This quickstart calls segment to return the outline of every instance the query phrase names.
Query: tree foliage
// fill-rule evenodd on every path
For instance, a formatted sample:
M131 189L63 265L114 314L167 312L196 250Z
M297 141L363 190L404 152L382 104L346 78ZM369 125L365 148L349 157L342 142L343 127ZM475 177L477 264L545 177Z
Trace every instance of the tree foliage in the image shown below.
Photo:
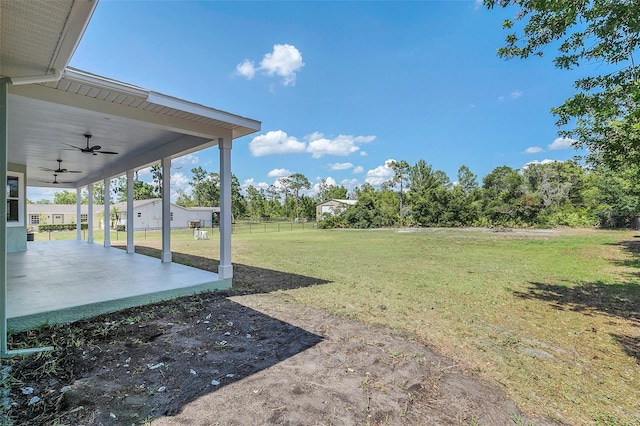
M527 58L533 55L542 57L549 46L558 47L554 62L557 68L570 70L582 66L590 66L596 73L578 79L575 83L577 93L552 111L557 117L558 126L574 125L574 129L564 130L560 134L574 139L574 145L587 147L594 155L589 159L615 166L636 163L640 160L640 68L636 58L640 52L640 3L636 0L597 0L548 1L530 0L483 0L487 8L517 6L518 12L514 19L504 21L503 27L508 30L504 46L498 49L498 54L504 58Z

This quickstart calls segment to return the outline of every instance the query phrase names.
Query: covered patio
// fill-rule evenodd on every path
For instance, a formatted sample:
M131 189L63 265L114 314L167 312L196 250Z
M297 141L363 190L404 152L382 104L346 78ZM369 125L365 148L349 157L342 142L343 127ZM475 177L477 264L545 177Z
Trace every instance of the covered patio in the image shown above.
M88 244L84 241L66 241L30 242L27 251L9 254L7 298L9 302L7 308L8 326L10 330L19 331L34 329L44 324L73 322L79 319L196 293L224 288L224 281L219 280L218 274L175 263L159 263L157 259L139 254L129 254L118 248L106 248L98 244Z
M64 322L120 308L209 289L230 287L233 274L231 259L231 152L233 140L260 130L258 121L69 67L69 61L93 14L97 1L69 0L21 2L0 0L0 180L8 183L0 188L0 272L0 356L11 355L6 338L7 328L24 329L46 322ZM213 146L219 149L220 201L220 252L211 255L220 260L217 275L172 264L170 199L171 195L171 163L173 159ZM88 191L87 241L81 242L81 220L76 220L77 241L65 243L27 243L26 186L76 189L78 203L76 218L82 218L80 202L83 187ZM160 261L135 254L133 209L135 172L158 163L161 171L162 215L162 248ZM94 184L103 184L104 217L110 217L111 179L126 176L127 200L126 251L112 249L109 226L105 227L102 247L94 243Z

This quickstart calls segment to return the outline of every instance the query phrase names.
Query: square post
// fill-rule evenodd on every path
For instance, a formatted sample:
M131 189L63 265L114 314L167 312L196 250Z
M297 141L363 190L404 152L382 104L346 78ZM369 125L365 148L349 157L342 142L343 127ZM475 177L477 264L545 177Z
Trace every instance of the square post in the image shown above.
M54 349L51 347L32 348L8 351L7 305L7 287L8 283L7 266L7 183L8 157L8 91L9 79L0 79L0 183L0 225L0 247L2 248L0 256L0 358L6 358L14 355L27 354Z
M129 169L126 173L127 187L127 201L126 224L127 242L127 246L126 253L135 253L134 238L134 210L133 198L134 194L134 171Z
M87 243L94 243L93 232L93 183L88 185L88 204L87 227L88 234Z
M0 224L0 246L2 250L0 262L0 325L1 331L0 353L3 357L7 356L8 351L7 340L7 315L6 311L7 299L7 217L7 179L8 157L8 115L7 102L8 84L7 80L3 79L0 82L0 183Z
M81 188L76 188L76 240L80 241L81 239L82 241L81 222L81 200L82 192Z
M103 224L104 238L104 247L111 247L110 234L110 216L111 212L110 207L110 179L108 178L104 180L104 196L103 194L104 202Z
M231 263L231 238L232 216L231 204L232 200L231 193L231 153L232 143L231 138L219 138L218 143L220 154L220 221L219 225L220 233L220 261L218 271L219 278L224 279L232 278L233 274L233 267Z
M161 191L162 197L162 244L161 263L169 263L172 261L171 244L171 212L170 189L170 178L171 158L163 158L161 163L162 167L162 177L161 181L162 185Z

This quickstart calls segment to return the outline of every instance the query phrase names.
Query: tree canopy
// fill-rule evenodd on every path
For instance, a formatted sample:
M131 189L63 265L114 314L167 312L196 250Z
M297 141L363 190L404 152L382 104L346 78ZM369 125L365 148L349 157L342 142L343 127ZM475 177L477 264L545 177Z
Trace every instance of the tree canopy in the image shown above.
M506 58L527 58L532 55L543 57L548 47L557 47L557 53L553 61L557 68L569 70L582 66L592 65L596 73L576 80L575 85L577 93L552 110L557 117L557 125L563 127L568 125L574 127L560 132L563 136L573 138L575 147L585 147L589 149L592 161L605 163L616 167L625 164L637 163L640 158L640 67L636 58L640 52L640 5L639 1L606 0L540 1L536 0L483 0L487 8L515 6L519 9L514 19L505 20L502 27L508 30L504 46L498 49L499 56Z

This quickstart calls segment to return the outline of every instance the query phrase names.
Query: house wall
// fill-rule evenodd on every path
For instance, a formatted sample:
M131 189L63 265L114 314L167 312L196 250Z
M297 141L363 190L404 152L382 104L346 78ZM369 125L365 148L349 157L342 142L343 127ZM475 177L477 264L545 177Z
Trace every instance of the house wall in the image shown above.
M21 197L20 202L22 205L22 220L21 224L7 224L7 252L13 252L26 251L27 247L27 241L26 230L27 226L26 213L26 185L27 173L26 166L12 163L8 163L8 171L22 173L22 177L23 181L21 186L22 190L20 196Z
M329 200L316 206L316 221L321 221L324 213L329 213L333 214L335 208L337 207L343 209L347 207L345 204L333 200Z
M162 229L162 202L158 200L150 203L138 206L134 208L134 229ZM200 220L202 226L211 226L212 218L212 211L194 211L171 204L171 211L173 214L173 219L170 223L171 229L180 228L187 228L189 221ZM126 212L120 215L119 225L126 225Z

